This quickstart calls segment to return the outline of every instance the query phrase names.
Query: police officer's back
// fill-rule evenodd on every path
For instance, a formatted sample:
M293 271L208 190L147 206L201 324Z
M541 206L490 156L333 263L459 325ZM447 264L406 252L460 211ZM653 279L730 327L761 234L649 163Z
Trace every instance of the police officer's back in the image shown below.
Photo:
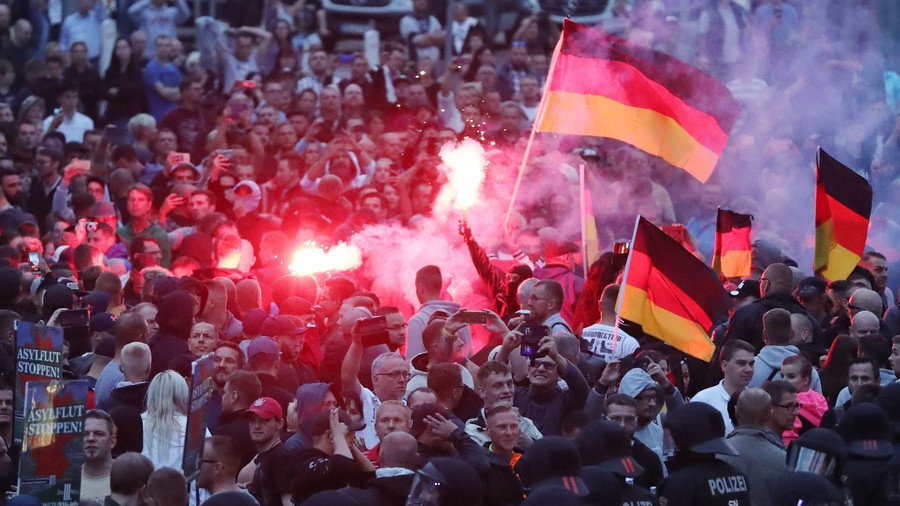
M708 404L692 402L679 407L669 413L664 424L669 429L677 449L674 460L670 461L671 474L661 483L658 503L662 506L696 505L713 506L751 506L747 479L738 469L716 458L714 454L739 455L724 438L724 423L720 413Z
M851 407L840 420L836 429L847 445L847 460L845 470L847 487L852 494L854 506L883 505L888 503L888 464L894 454L892 442L893 436L893 429L887 416L883 409L874 403L861 403Z

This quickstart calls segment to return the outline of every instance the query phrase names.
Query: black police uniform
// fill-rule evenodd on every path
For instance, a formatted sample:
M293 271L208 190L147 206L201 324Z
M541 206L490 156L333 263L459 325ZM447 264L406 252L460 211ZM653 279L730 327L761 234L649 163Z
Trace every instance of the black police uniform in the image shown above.
M658 503L657 499L650 491L643 487L636 485L623 485L621 489L621 506L656 506Z
M704 505L702 506L750 506L751 502L747 480L743 473L732 466L710 455L695 455L692 462L664 479L659 490L659 506Z

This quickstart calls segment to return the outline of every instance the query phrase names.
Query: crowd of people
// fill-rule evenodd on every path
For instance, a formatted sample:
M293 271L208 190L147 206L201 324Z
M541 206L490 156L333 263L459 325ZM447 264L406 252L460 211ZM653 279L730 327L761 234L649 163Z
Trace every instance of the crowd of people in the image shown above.
M466 2L416 0L393 32L380 33L375 51L341 54L326 13L315 0L221 1L216 15L194 18L186 0L0 1L0 445L0 486L9 504L38 504L15 489L19 452L12 440L15 321L64 327L66 379L89 379L93 392L84 427L81 503L107 505L483 505L549 504L644 505L900 505L900 309L888 268L900 259L900 140L896 82L900 8L888 0L805 2L784 0L610 1L599 27L631 42L676 56L722 80L742 105L742 114L713 178L703 185L660 160L611 140L537 135L523 188L508 223L500 223L544 89L559 28L543 13L522 7L517 25L504 32L493 15L474 18ZM717 353L709 364L679 352L615 315L625 256L609 251L586 263L579 243L578 172L585 165L602 246L628 235L638 213L657 225L677 225L693 253L710 259L717 205L755 215L752 272L746 279L722 279L735 305L711 330ZM810 256L814 185L809 168L817 143L866 178L875 190L868 249L847 280L822 280L796 260ZM460 225L436 212L446 181L440 148L465 138L482 144L489 160L482 209ZM203 415L208 433L195 481L182 474L192 362L210 353L215 363L214 391ZM335 273L292 264L292 251L309 240L325 248L366 236L362 265ZM89 309L87 327L60 321L66 309ZM401 231L421 245L416 251L378 239ZM453 248L420 261L418 252L440 244ZM440 259L462 253L468 266Z

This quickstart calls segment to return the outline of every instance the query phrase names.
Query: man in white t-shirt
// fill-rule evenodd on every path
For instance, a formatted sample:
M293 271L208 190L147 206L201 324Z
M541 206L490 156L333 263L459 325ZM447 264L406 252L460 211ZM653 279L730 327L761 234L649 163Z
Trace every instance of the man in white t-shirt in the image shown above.
M747 342L739 339L734 339L725 343L722 347L720 355L721 359L721 366L724 378L716 385L705 389L699 392L692 398L690 402L702 402L710 405L718 410L723 415L726 436L735 428L727 409L729 400L734 393L746 389L753 376L755 359L755 348Z
M376 410L383 401L392 400L402 400L410 377L409 365L402 355L397 352L385 352L378 356L372 363L371 369L373 390L363 387L359 381L358 376L364 348L358 335L354 329L352 342L342 363L341 376L343 391L345 395L356 396L360 399L363 420L367 426L357 434L364 440L366 451L372 448L380 442L375 430Z
M57 98L60 105L59 111L44 119L43 126L45 133L58 131L65 136L67 142L82 142L85 132L94 128L94 122L87 116L77 111L79 96L77 85L70 81L64 81L59 90Z
M607 363L620 359L635 352L639 345L637 340L622 330L615 328L616 320L615 306L620 287L619 285L611 284L603 290L599 304L601 316L599 322L583 329L582 338L586 343L591 354Z
M110 415L101 410L90 410L85 414L83 447L84 459L81 472L82 476L80 496L82 500L94 500L103 501L110 493L110 474L113 463L112 450L116 443L116 427Z

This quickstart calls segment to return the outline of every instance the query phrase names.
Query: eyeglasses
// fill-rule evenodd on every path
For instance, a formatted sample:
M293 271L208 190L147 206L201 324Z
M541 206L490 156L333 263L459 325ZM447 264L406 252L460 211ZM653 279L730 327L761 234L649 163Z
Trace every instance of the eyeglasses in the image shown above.
M658 402L658 395L654 392L643 394L638 396L633 399L638 402L646 403L653 402Z
M396 372L383 373L379 373L375 376L386 376L392 380L396 381L397 380L407 381L410 377L410 373L407 371L394 371Z
M614 422L620 425L632 425L636 424L638 419L636 415L622 416L609 416L603 415L606 420Z
M862 311L863 309L863 308L853 305L848 305L848 310L851 311Z
M555 362L545 361L535 361L531 364L534 369L544 369L550 371L557 369L557 365Z
M792 411L799 411L803 406L803 404L798 402L793 402L795 403L781 404L772 403L772 405L778 407Z

